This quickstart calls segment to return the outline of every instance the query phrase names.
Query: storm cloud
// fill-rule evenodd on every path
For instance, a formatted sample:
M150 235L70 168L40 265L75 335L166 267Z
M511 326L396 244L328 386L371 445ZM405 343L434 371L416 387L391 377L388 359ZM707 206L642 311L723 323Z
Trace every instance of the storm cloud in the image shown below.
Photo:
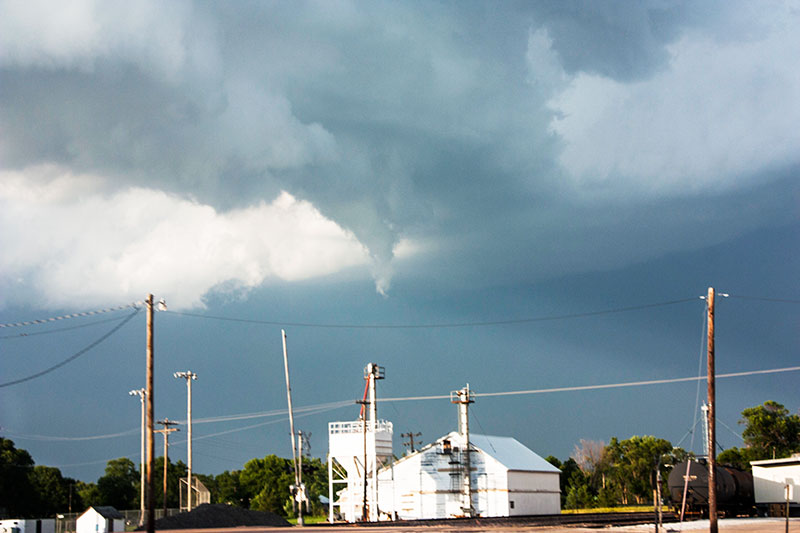
M275 278L289 282L358 268L372 277L379 293L390 294L393 275L444 277L450 282L518 277L535 278L635 263L672 251L710 245L763 226L779 225L791 217L792 194L775 195L778 186L795 191L800 147L796 32L800 11L791 1L766 4L713 3L700 6L675 2L400 3L392 2L195 3L81 1L0 3L0 202L4 256L0 284L12 300L32 291L55 306L70 298L63 279L78 279L98 303L170 284L177 307L199 306L210 291L245 290ZM191 265L210 260L214 268L194 269ZM291 259L277 264L279 250Z

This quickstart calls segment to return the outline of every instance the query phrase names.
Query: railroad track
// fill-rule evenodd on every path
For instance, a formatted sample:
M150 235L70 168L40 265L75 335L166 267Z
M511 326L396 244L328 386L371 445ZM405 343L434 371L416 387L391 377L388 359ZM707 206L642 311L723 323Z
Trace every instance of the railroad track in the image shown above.
M383 522L362 522L351 524L335 524L331 526L368 527L446 525L467 527L474 526L554 526L567 525L571 526L600 527L619 525L630 525L654 522L654 512L621 512L619 513L591 513L503 517L432 519L405 521ZM672 512L664 512L662 519L664 523L674 522L678 520Z

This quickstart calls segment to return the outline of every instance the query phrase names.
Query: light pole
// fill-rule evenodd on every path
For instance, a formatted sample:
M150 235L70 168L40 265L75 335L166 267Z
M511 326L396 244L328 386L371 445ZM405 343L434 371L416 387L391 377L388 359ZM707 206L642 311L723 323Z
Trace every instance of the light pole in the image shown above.
M146 389L142 388L129 391L129 395L134 396L139 396L141 405L141 441L140 464L140 511L139 524L140 528L144 524L145 510L145 466L144 462L145 450L145 405Z
M197 379L197 375L190 371L174 372L174 377L179 379L182 378L186 380L187 384L187 428L188 438L187 461L187 510L191 512L192 506L192 400L191 385L192 381Z

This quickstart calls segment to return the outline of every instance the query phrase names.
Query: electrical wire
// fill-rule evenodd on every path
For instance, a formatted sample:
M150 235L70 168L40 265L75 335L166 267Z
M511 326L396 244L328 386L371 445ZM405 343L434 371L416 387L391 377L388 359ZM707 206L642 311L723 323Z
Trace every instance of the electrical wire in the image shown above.
M57 328L44 331L27 333L21 333L14 335L0 336L0 340L16 338L20 338L37 336L50 334L79 329L89 327L100 324L122 320L125 318L124 316L122 317L117 317L100 320L78 325L61 328Z
M744 442L744 439L742 435L738 433L727 425L721 419L717 418L716 421L718 422L727 429L740 440Z
M702 374L702 364L706 355L706 348L705 343L706 339L708 322L707 305L706 305L703 311L703 324L701 333L700 352L698 360L698 379ZM699 378L697 382L695 403L693 412L693 416L695 421L692 430L689 450L693 451L695 435L694 430L699 422L698 413L699 409L700 389L701 380Z
M98 440L128 436L140 433L140 428L136 428L116 433L100 435L77 437L68 437L52 436L29 434L22 434L6 433L6 435L17 439L52 442L61 441L71 442L76 441L83 441Z
M751 296L741 295L736 295L732 294L728 296L731 298L750 300L768 302L783 303L800 304L800 300L790 299L784 299L764 297Z
M13 323L0 323L0 329L5 328L12 328L43 324L52 322L101 314L118 311L129 308L133 308L138 309L144 302L135 302L128 304L97 310L73 313L44 319L38 319Z
M274 326L342 329L436 329L509 325L582 318L627 312L673 305L697 300L697 297L692 297L662 302L594 311L568 314L492 321L459 322L447 323L415 324L347 324L314 323L279 321L271 321L241 318L206 315L195 313L172 311L166 311L166 313L190 317L233 322Z
M475 393L475 397L491 397L523 395L581 391L655 385L694 381L706 379L707 376L674 378L595 385L561 387L555 388L524 390L483 393ZM800 371L800 366L719 374L715 378L719 379L796 371ZM432 400L441 399L449 399L450 395L431 395L429 396L422 396L387 398L379 398L377 402Z
M213 423L242 420L275 416L288 415L288 409L279 409L265 412L256 413L238 414L196 419L192 420L193 424ZM337 409L341 407L353 405L355 403L351 400L332 402L294 408L294 413L302 413L310 411L316 411L320 409ZM185 419L176 421L181 424L186 424Z
M540 394L559 392L568 392L666 384L696 381L706 379L707 376L701 376L607 384L540 389L481 393L473 393L477 397L493 397L517 395ZM355 404L353 400L346 400L337 402L307 406L294 410L302 416L309 416ZM717 374L717 379L800 371L800 366ZM88 437L50 437L38 435L8 435L31 440L87 440L116 437L135 433L138 429L113 434ZM377 398L378 403L390 402L450 399L449 395L440 395ZM244 415L232 415L224 417L216 417L205 421L222 421L237 420L262 416L276 416L277 410L264 413L252 413ZM281 422L280 419L208 435L199 438L206 438ZM287 414L286 410L282 410L281 414ZM199 422L193 419L193 424Z
M0 384L0 388L2 388L30 381L48 374L78 358L97 346L114 334L132 319L139 311L138 307L133 313L131 313L123 320L108 332L84 348L62 361L46 369L28 376Z

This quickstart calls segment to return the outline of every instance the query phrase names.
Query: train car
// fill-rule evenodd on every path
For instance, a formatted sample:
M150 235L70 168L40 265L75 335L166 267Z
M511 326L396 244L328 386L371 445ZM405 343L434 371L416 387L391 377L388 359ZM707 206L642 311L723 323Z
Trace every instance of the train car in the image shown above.
M680 514L685 488L686 498L685 513L698 514L704 517L708 517L708 464L703 460L689 462L689 469L687 477L687 462L682 462L675 465L668 478L668 488L673 506ZM727 465L716 465L716 481L717 511L724 516L755 515L755 505L752 474Z

